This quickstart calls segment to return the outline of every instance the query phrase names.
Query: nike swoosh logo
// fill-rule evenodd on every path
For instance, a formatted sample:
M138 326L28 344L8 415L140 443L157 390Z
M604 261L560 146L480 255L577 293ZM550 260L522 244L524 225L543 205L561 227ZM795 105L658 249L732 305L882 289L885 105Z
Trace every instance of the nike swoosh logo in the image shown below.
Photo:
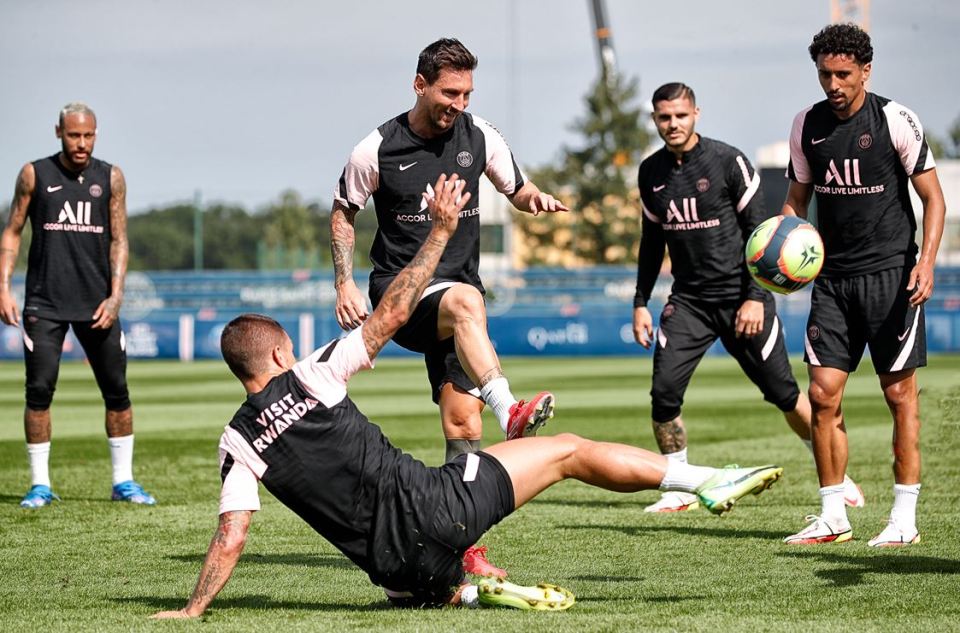
M903 332L903 334L898 336L898 341L902 342L907 336L911 330L913 328L906 328L908 329Z
M61 185L59 186L49 186L45 189L48 193L52 193L60 190L64 187Z
M417 164L419 162L417 161L414 162L406 165L401 164L399 165L399 169L400 171L404 171Z
M818 139L811 139L811 145L815 145L823 142L828 139L825 136L824 138Z
M653 192L658 192L665 188L666 185L664 183L663 185L655 186L652 189Z

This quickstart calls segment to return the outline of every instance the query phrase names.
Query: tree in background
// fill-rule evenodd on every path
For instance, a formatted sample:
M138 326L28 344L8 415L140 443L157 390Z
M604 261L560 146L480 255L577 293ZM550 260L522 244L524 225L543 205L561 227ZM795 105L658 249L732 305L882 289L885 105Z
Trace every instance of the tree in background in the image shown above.
M927 139L935 158L960 159L960 116L953 123L951 127L948 131L945 139L927 133Z
M533 217L519 213L517 223L521 233L516 239L523 263L570 266L598 264L620 264L636 261L640 228L640 202L635 184L636 168L651 138L646 126L647 112L635 102L639 87L638 79L627 79L616 72L607 77L599 79L585 99L588 113L571 127L584 138L580 148L563 147L559 166L541 168L532 172L531 179L546 190L559 192L565 204L574 210L570 213Z

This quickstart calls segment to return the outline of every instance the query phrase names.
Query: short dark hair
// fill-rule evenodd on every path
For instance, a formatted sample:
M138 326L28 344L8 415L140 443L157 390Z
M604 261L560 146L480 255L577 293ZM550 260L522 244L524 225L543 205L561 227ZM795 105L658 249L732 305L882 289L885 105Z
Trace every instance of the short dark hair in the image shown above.
M459 40L452 38L442 38L425 47L418 57L417 73L423 76L428 84L433 84L438 78L442 69L451 69L457 71L471 71L477 68L478 60Z
M651 101L655 110L657 102L664 101L670 101L683 98L687 98L695 106L696 102L695 94L692 88L681 82L672 82L660 86L654 93Z
M861 66L870 63L873 58L873 50L869 35L857 25L852 23L828 25L815 35L808 49L812 59L815 63L820 55L843 55L852 56Z
M221 353L227 365L239 380L248 380L264 372L268 366L269 356L275 346L283 343L286 332L278 322L271 318L263 315L249 313L240 315L229 322L223 330L220 339Z

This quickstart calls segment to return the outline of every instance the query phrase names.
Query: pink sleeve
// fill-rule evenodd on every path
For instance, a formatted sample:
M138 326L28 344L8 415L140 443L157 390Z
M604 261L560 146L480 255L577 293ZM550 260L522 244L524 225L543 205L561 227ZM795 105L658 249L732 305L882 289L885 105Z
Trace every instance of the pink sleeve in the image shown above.
M344 399L347 393L346 386L350 378L359 371L373 367L375 363L369 358L362 336L363 325L349 333L346 337L335 340L320 348L294 366L294 372L301 383L314 397L328 407L335 405Z
M473 114L473 121L484 135L486 151L484 172L500 193L511 197L526 183L526 177L517 165L513 155L503 136L492 124Z
M808 184L812 182L812 177L809 165L805 156L802 150L802 132L805 119L812 106L810 106L799 113L794 119L789 140L790 160L787 170L787 177L801 184Z
M246 464L236 459L221 443L220 454L221 473L223 478L220 497L219 510L220 514L233 511L257 511L261 508L259 496L258 477Z
M891 141L900 158L902 165L908 177L935 167L935 160L926 141L921 123L915 113L898 103L891 101L882 109L887 118Z
M335 188L334 199L343 206L354 209L362 209L371 195L376 191L379 185L379 164L378 153L380 144L382 140L379 130L374 130L354 148Z

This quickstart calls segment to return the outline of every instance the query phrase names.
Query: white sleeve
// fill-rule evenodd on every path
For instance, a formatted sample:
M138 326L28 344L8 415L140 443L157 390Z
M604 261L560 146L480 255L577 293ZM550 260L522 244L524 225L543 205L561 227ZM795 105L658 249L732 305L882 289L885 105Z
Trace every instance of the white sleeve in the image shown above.
M356 372L374 367L373 361L368 355L362 335L363 325L349 333L346 337L335 340L320 348L294 366L294 372L298 379L308 392L327 407L333 406L343 400L347 395L346 384Z
M526 183L526 176L519 168L510 149L501 133L489 122L473 114L473 120L476 126L484 135L486 150L484 172L500 193L511 197Z
M892 143L900 158L902 165L908 176L928 170L935 167L935 160L926 141L921 123L916 114L909 109L898 103L891 101L883 108L887 121Z
M808 184L812 182L812 177L810 168L802 149L802 132L806 116L812 107L811 105L799 113L794 119L789 140L790 160L787 169L786 176L791 179L801 184Z
M334 197L335 201L351 209L362 209L371 195L376 191L379 185L379 161L378 157L379 147L383 139L379 131L375 129L354 148L335 188Z
M225 445L230 443L222 438L219 452L222 483L219 507L219 514L232 511L257 511L261 508L259 496L258 476L242 460L235 457Z

